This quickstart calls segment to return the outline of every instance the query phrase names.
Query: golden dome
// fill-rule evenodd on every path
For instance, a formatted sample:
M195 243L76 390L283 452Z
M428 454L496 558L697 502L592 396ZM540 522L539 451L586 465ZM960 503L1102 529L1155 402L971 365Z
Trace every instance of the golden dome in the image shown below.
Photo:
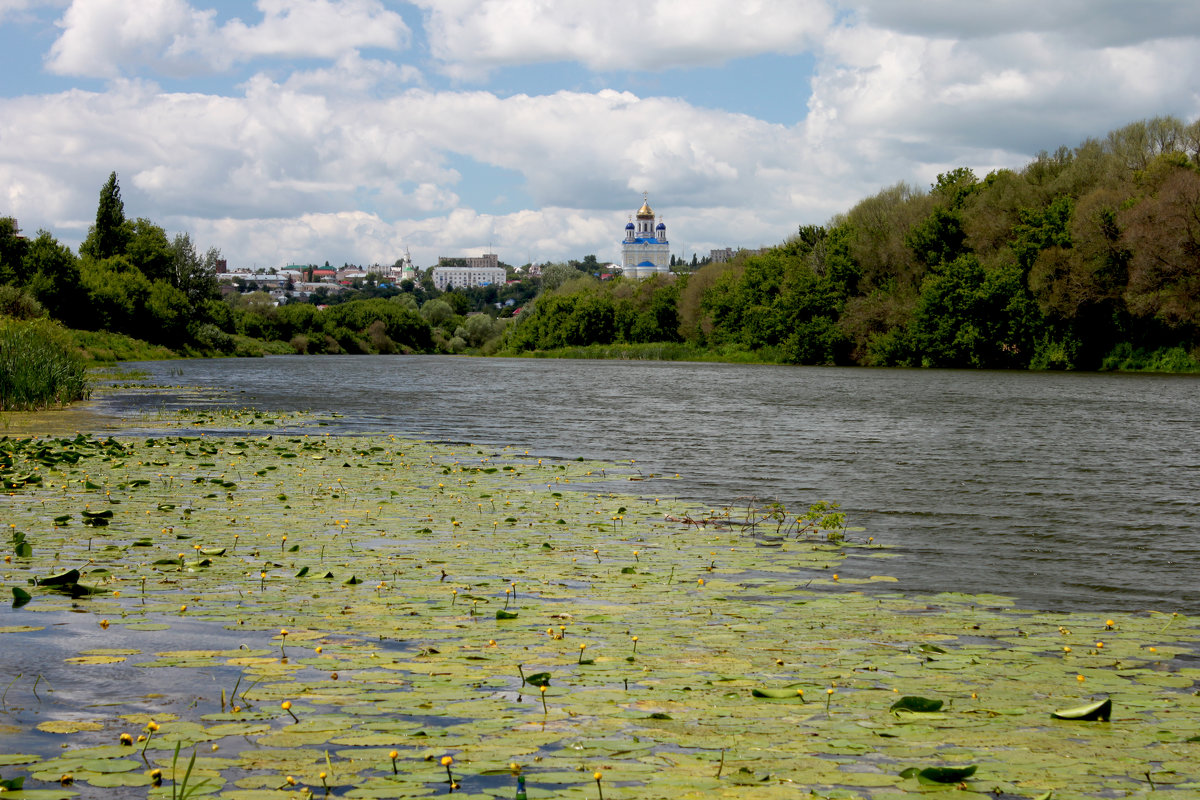
M648 201L644 201L642 207L638 210L637 215L638 218L654 218L654 213L648 204Z

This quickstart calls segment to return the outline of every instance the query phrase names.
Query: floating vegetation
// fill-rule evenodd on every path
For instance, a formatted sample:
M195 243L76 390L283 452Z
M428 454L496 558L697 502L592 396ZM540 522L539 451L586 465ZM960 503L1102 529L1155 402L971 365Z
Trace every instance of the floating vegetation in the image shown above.
M608 488L632 474L612 464L542 459L466 445L294 433L257 412L234 422L254 426L245 435L0 440L7 545L1 581L14 601L0 612L4 691L0 701L0 783L7 797L48 800L113 790L155 797L287 798L302 792L351 798L512 797L518 779L532 798L896 798L955 786L1006 797L1196 796L1200 725L1195 620L1158 611L1121 615L1031 613L1000 596L905 596L885 576L846 567L890 552L852 529L831 502L794 512L768 503L707 512L662 497L616 494Z

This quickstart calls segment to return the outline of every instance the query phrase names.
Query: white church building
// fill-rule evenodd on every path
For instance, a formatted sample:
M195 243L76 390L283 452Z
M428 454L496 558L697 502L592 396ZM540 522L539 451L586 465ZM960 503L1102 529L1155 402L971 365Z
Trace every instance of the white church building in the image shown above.
M639 279L658 274L669 274L670 255L665 223L660 221L656 223L656 216L648 204L648 200L644 198L644 203L636 214L636 225L633 219L625 226L625 235L622 245L622 273L625 277Z

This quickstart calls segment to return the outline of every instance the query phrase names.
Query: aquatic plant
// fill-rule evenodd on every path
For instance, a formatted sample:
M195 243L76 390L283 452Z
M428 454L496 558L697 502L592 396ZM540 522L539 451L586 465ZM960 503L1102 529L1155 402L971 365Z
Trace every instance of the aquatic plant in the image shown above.
M251 794L301 787L347 796L425 796L446 790L446 779L492 794L515 759L525 762L536 793L585 796L595 765L619 781L605 795L683 797L749 792L782 797L802 786L818 795L893 796L914 785L902 770L978 768L970 787L1027 799L1051 789L1096 798L1136 785L1192 789L1188 760L1200 719L1184 654L1200 636L1196 620L1165 613L1028 614L1001 596L902 595L885 576L838 568L848 551L863 565L888 554L877 542L831 541L820 531L776 539L776 524L735 525L736 514L704 513L677 501L616 494L610 487L630 466L574 462L377 437L327 437L302 428L288 431L252 416L222 418L221 426L252 423L259 434L213 436L196 429L143 439L0 440L0 477L8 481L7 523L38 534L31 555L5 566L5 582L31 598L0 627L0 647L18 675L0 697L13 724L38 726L39 738L7 737L2 747L41 747L28 754L0 750L0 769L49 783L68 773L90 790L151 785L134 748L115 743L122 728L140 727L146 765L175 776L170 749L212 743L223 753L196 757L186 788ZM97 711L65 706L34 674L73 686L111 668L131 675ZM27 660L39 638L64 635L45 623L60 613L93 635L65 641L64 661ZM1110 720L1050 717L1112 697ZM520 581L520 618L492 620L483 610L515 605ZM112 512L105 526L81 528L82 510ZM453 765L442 780L428 768L452 752ZM183 689L148 696L150 678ZM102 591L75 597L61 588L82 583ZM199 629L208 641L198 647L187 639ZM98 621L111 623L95 648ZM1114 741L1128 757L1112 759Z
M65 404L86 397L89 390L83 362L72 350L61 327L45 319L23 321L0 317L0 411L25 410Z

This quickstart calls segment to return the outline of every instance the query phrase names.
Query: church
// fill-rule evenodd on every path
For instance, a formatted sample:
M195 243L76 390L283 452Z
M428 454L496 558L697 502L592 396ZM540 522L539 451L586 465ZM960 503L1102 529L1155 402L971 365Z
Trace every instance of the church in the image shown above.
M625 227L625 237L622 243L622 274L627 278L639 279L658 274L669 274L670 255L665 223L656 221L655 214L648 204L648 200L644 197L643 204L636 214L636 224L632 219Z

